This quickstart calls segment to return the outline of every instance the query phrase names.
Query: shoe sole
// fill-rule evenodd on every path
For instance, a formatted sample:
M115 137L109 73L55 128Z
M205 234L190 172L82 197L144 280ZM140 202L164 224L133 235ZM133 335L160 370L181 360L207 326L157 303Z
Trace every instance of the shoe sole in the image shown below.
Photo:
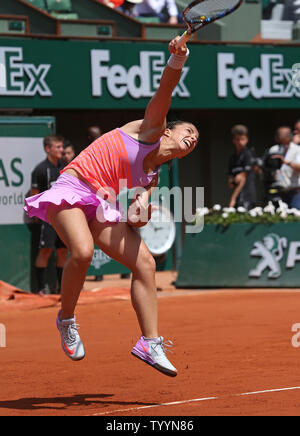
M149 362L148 362L133 352L131 352L132 355L143 362L147 364L158 371L168 376L173 378L177 376L178 375L177 371L175 374L175 372L162 367L160 365L156 364L152 364Z

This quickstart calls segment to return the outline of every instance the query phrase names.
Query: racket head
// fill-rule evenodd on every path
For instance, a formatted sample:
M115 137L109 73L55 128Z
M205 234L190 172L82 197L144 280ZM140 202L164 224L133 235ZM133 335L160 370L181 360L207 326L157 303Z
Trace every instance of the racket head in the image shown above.
M188 27L188 34L192 34L198 30L202 27L226 16L230 14L240 7L244 0L195 0L187 6L183 13L183 18L186 23Z

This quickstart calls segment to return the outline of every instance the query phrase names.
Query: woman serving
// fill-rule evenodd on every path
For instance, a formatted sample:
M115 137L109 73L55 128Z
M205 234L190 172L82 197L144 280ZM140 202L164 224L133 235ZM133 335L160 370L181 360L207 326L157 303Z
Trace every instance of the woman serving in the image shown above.
M170 57L162 75L159 87L147 106L143 120L133 121L102 136L81 152L61 173L60 177L50 190L26 199L25 210L30 217L35 216L50 223L68 248L69 255L64 268L61 287L61 307L57 319L57 326L61 336L62 347L67 356L74 361L83 359L85 355L84 347L79 335L74 313L79 296L84 284L86 274L92 259L95 244L106 254L132 271L131 297L133 306L136 312L142 335L132 350L132 354L165 374L174 377L178 372L165 355L167 344L158 333L157 289L155 281L156 264L140 235L135 228L146 224L151 216L150 197L157 183L158 168L164 163L176 158L182 158L191 152L196 146L199 135L195 125L181 121L166 124L166 116L170 106L172 93L179 81L182 69L188 57L188 51L186 45L176 50L177 37L169 43ZM122 213L116 205L108 200L104 192L113 192L118 196L120 180L126 180L127 188L142 187L146 189L136 195L129 209L127 221L123 220Z

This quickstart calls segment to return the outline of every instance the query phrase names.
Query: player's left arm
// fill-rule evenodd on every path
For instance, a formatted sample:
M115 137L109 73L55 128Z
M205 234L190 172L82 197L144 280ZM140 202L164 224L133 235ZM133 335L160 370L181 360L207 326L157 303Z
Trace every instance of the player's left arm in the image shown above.
M142 227L147 224L150 219L153 208L152 204L148 202L158 183L158 174L147 187L143 188L137 188L134 194L130 205L128 209L127 220L128 224L136 228Z

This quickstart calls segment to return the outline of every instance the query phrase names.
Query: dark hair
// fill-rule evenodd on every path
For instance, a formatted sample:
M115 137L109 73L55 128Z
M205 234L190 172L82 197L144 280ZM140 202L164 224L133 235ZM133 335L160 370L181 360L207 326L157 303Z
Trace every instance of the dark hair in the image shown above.
M73 144L71 143L66 144L64 146L64 150L68 149L66 148L70 148L74 151L72 152L75 152L75 148Z
M172 130L178 125L185 124L186 122L187 121L178 120L174 120L176 121L171 121L167 122L166 128Z
M49 135L45 137L43 141L44 148L46 148L46 146L51 146L55 142L63 142L63 137L54 135Z
M248 129L245 125L237 124L232 127L231 132L232 137L244 135L248 137Z
M64 139L64 141L63 148L65 149L69 147L71 147L74 152L75 152L75 148L74 146L69 139Z
M175 121L171 121L167 122L166 128L172 130L177 126L180 125L188 123L189 124L194 124L188 121L178 120L173 120ZM172 166L173 159L170 160L166 162L168 166L169 171L171 170Z

